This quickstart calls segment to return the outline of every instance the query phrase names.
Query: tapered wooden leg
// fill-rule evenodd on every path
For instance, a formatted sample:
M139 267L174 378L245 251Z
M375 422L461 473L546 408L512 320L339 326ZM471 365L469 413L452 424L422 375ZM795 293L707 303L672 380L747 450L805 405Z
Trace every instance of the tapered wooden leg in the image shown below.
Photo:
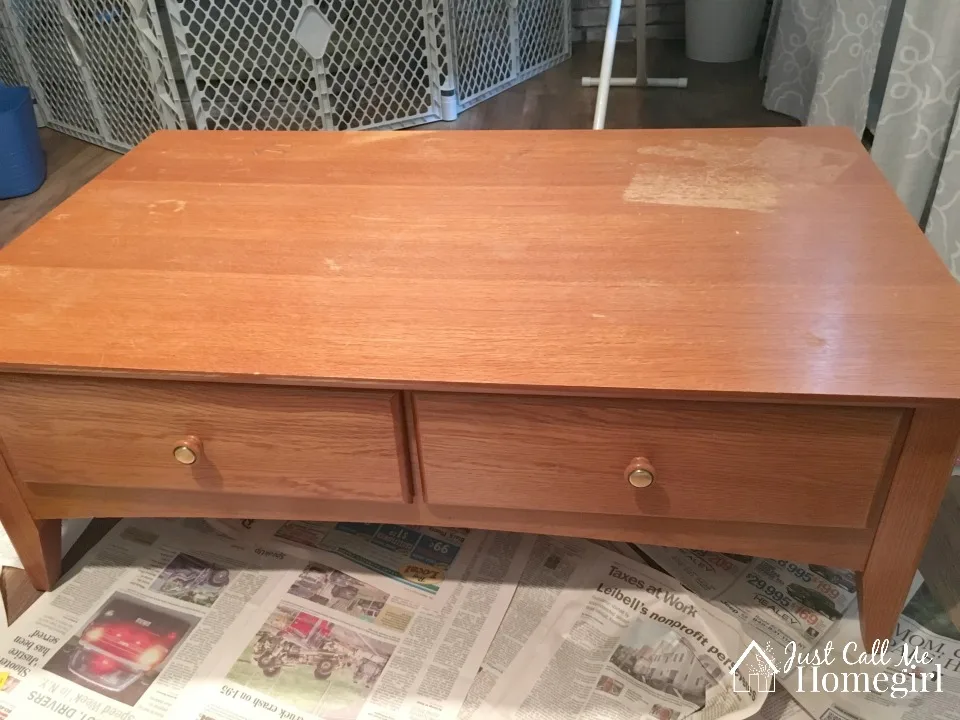
M876 641L890 640L904 604L947 485L960 439L960 410L956 407L920 408L915 410L895 472L865 567L858 577L860 622L864 642L868 648Z
M24 569L35 588L39 590L50 590L59 578L61 570L61 520L36 520L32 517L8 468L0 456L0 521L24 565Z

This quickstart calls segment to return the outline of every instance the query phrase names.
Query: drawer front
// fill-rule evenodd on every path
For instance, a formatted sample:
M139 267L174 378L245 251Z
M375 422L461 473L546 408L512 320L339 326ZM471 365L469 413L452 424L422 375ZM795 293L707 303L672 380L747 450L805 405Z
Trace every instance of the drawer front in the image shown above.
M408 486L399 397L394 392L336 391L287 387L180 382L162 382L15 376L0 376L0 442L15 478L27 487L32 484L102 486L148 488L167 490L202 490L244 494L345 500L402 501ZM181 444L196 451L195 463L182 465L173 452ZM181 460L190 461L190 451L179 450Z
M548 398L417 393L414 401L424 497L429 504L630 515L855 528L866 527L903 412L896 409ZM633 481L644 484L646 463L652 466L653 484L634 488L625 475L638 468Z

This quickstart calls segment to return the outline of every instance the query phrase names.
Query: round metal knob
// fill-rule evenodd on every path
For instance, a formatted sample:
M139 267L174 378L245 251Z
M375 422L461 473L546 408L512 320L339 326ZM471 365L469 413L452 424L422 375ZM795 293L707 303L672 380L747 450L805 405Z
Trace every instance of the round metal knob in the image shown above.
M186 465L194 464L200 456L202 451L202 445L200 439L195 436L188 436L175 446L173 453L175 459L180 463Z
M638 457L633 460L627 467L625 471L625 477L632 486L638 488L646 488L653 484L655 477L655 469L652 464L646 458Z

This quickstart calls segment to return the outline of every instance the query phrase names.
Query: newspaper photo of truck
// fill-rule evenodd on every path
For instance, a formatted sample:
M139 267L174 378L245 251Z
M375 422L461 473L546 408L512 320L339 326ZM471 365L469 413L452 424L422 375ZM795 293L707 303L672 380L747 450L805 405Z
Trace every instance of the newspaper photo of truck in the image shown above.
M370 622L375 621L389 599L389 594L348 574L317 562L309 564L301 573L299 577L289 590L291 594Z
M211 606L230 581L230 573L228 569L186 553L179 553L162 571L149 589L164 595L205 607Z
M227 679L270 696L276 700L308 713L345 720L355 718L393 653L396 646L356 630L340 622L282 602L264 624L227 674Z

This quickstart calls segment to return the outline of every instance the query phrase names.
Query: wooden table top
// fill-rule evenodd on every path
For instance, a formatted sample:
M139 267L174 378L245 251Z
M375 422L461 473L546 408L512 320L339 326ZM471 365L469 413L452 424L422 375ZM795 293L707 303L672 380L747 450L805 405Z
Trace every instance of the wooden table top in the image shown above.
M670 396L691 393L867 399L960 399L960 289L854 136L840 128L765 128L729 130L366 132L158 132L0 251L0 369L239 380L405 388L476 388Z

